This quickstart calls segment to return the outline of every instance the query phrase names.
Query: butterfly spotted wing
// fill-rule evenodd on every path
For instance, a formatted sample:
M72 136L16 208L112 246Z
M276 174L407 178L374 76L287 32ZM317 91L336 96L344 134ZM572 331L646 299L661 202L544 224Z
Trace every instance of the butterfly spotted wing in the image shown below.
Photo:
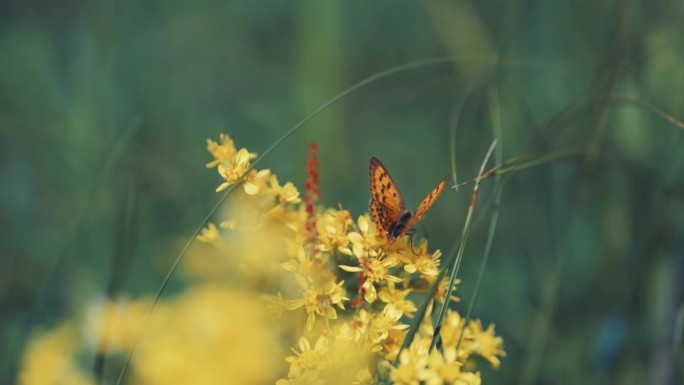
M370 161L369 171L370 187L372 199L386 206L391 210L398 214L405 209L403 197L401 195L395 183L382 163L377 158L372 157Z
M434 203L438 198L444 190L446 186L450 176L447 176L422 200L418 207L406 226L407 230L411 228L414 224L421 220L429 209Z
M389 208L383 204L373 199L371 199L369 207L373 220L375 223L377 228L381 234L387 238L389 237L389 232L392 227L396 223L398 216L393 209Z
M384 166L377 158L372 157L370 161L369 172L369 178L371 194L370 209L373 219L381 233L387 236L388 232L396 223L401 213L405 210L403 198L393 180Z

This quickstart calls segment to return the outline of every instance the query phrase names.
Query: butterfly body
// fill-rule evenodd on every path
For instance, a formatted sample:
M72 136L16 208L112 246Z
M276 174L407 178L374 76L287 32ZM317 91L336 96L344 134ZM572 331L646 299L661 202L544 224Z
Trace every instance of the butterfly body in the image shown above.
M396 222L390 228L388 232L389 238L393 240L404 234L408 229L408 225L413 215L412 211L405 210L399 217Z
M427 211L441 194L446 186L448 176L444 178L432 192L426 196L415 211L405 209L403 198L384 165L377 158L371 157L369 171L371 196L370 209L373 219L379 231L386 236L390 244L406 233L425 215Z

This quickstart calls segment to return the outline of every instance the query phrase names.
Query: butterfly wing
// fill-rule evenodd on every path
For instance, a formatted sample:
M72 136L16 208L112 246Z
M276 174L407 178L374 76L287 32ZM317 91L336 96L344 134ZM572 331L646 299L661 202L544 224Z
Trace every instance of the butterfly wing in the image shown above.
M403 211L405 208L403 199L395 183L382 163L377 158L372 157L370 161L369 172L370 187L372 200L376 201L381 204L398 217L399 213Z
M414 224L421 220L429 209L439 197L446 187L449 177L447 176L422 200L415 212L415 213L409 222L406 227L407 230L411 228Z
M387 238L389 234L390 229L396 222L397 218L399 214L392 209L381 203L373 199L371 199L369 206L372 217L374 221L379 232Z

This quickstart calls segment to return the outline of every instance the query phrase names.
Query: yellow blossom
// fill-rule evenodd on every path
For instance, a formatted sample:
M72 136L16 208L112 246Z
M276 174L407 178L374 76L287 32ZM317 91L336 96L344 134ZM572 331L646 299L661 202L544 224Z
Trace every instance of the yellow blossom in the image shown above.
M381 254L376 258L371 258L361 257L361 266L354 266L340 265L339 267L344 270L350 272L362 272L365 279L362 288L365 293L365 298L367 302L372 303L377 299L377 292L375 284L389 282L401 282L402 279L391 274L390 271L393 266L392 261L387 259L383 259Z
M274 197L278 203L286 203L295 204L301 202L300 194L296 187L290 182L285 183L282 187L278 182L276 175L271 175L270 182L271 193Z
M351 255L351 253L347 247L349 243L348 234L353 225L349 211L342 209L337 209L329 208L320 215L317 221L317 228L321 245L322 251L333 251L337 249L344 254Z
M224 221L220 223L220 227L226 229L233 230L237 228L237 224L233 221L229 220L228 221Z
M387 253L390 259L395 258L399 261L395 264L403 264L405 272L412 274L417 273L428 276L437 276L439 273L439 264L441 256L441 250L436 250L433 254L429 254L427 241L423 241L416 250L413 245L409 245L408 237L404 237L399 241L394 243L392 249Z
M288 309L293 310L304 306L308 317L306 326L307 330L311 330L314 324L316 315L322 316L328 319L337 319L337 313L333 305L336 305L339 309L344 309L344 302L349 300L345 295L345 290L342 288L343 280L336 284L334 281L327 282L323 285L311 285L307 280L298 280L304 292L302 298L289 301Z
M210 221L206 227L202 229L200 233L196 238L199 241L204 242L210 244L215 244L219 236L217 227L212 223Z
M84 370L76 365L76 353L78 345L78 336L73 324L68 322L58 326L54 331L32 338L22 356L22 368L17 382L21 385L94 385L95 381L85 374Z
M219 143L216 142L210 139L207 139L207 149L215 159L213 161L206 164L206 168L212 168L223 162L229 162L233 158L237 151L235 147L234 142L227 134L220 134ZM256 154L252 154L252 158L256 156Z
M359 258L369 256L374 256L378 254L378 250L383 246L387 244L387 239L382 236L377 230L376 225L372 222L367 214L358 217L358 222L357 220L359 232L349 232L349 239L352 243L352 249L354 254Z
M474 352L489 361L493 368L498 368L500 365L500 359L496 356L505 356L505 352L503 349L503 338L494 335L494 325L490 324L486 330L482 330L482 324L480 320L472 320L468 326L468 330L472 333L473 339L472 343Z
M253 155L243 148L238 151L229 161L218 164L218 172L226 181L219 186L216 190L218 192L222 191L238 181L241 176L246 173L250 166L250 160ZM241 183L245 192L249 195L254 195L260 192L261 187L265 185L266 178L270 177L270 170L266 169L256 172L253 168L244 178Z
M407 295L413 290L409 289L396 289L394 281L388 281L386 286L381 289L378 295L381 301L390 304L404 315L410 318L412 317L412 313L417 310L414 302L406 299Z
M443 320L441 329L440 334L441 339L444 346L455 346L458 342L461 335L465 321L460 314L456 312L451 310L447 310L447 313Z
M444 354L437 350L433 350L430 355L428 365L429 369L424 372L426 378L424 378L426 385L439 384L456 384L461 374L461 368L462 364L456 360L456 354L454 346L444 350Z
M300 368L306 370L311 370L320 369L323 365L325 356L328 350L328 340L322 336L317 339L313 349L309 341L306 337L301 337L298 342L299 350L291 349L296 355L287 357L286 361L291 364L291 370Z

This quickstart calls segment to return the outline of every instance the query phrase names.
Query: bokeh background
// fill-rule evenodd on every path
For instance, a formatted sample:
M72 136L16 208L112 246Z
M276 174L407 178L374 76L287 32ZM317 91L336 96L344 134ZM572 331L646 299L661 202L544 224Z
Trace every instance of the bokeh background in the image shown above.
M93 301L119 295L135 296L154 293L181 248L218 199L219 175L203 166L210 160L205 141L225 132L235 139L236 144L261 154L295 124L347 88L372 75L411 63L428 61L371 82L332 104L279 145L259 164L303 189L309 141L319 144L321 203L335 207L339 202L356 216L366 211L369 198L367 171L369 158L376 155L388 167L410 206L416 204L445 175L456 171L460 181L474 177L492 140L496 137L503 161L521 156L542 161L501 174L501 205L494 207L493 177L483 182L462 267L459 309L465 309L472 294L492 215L498 212L498 224L473 316L496 324L508 354L498 371L483 370L484 384L675 384L684 381L681 335L684 315L684 126L676 120L684 117L684 5L679 1L544 2L540 1L193 1L75 1L2 1L0 9L0 383L15 382L23 348L34 330L51 327ZM472 187L447 190L418 229L417 236L429 236L432 247L448 250L460 237ZM183 289L183 277L173 277L166 296Z

